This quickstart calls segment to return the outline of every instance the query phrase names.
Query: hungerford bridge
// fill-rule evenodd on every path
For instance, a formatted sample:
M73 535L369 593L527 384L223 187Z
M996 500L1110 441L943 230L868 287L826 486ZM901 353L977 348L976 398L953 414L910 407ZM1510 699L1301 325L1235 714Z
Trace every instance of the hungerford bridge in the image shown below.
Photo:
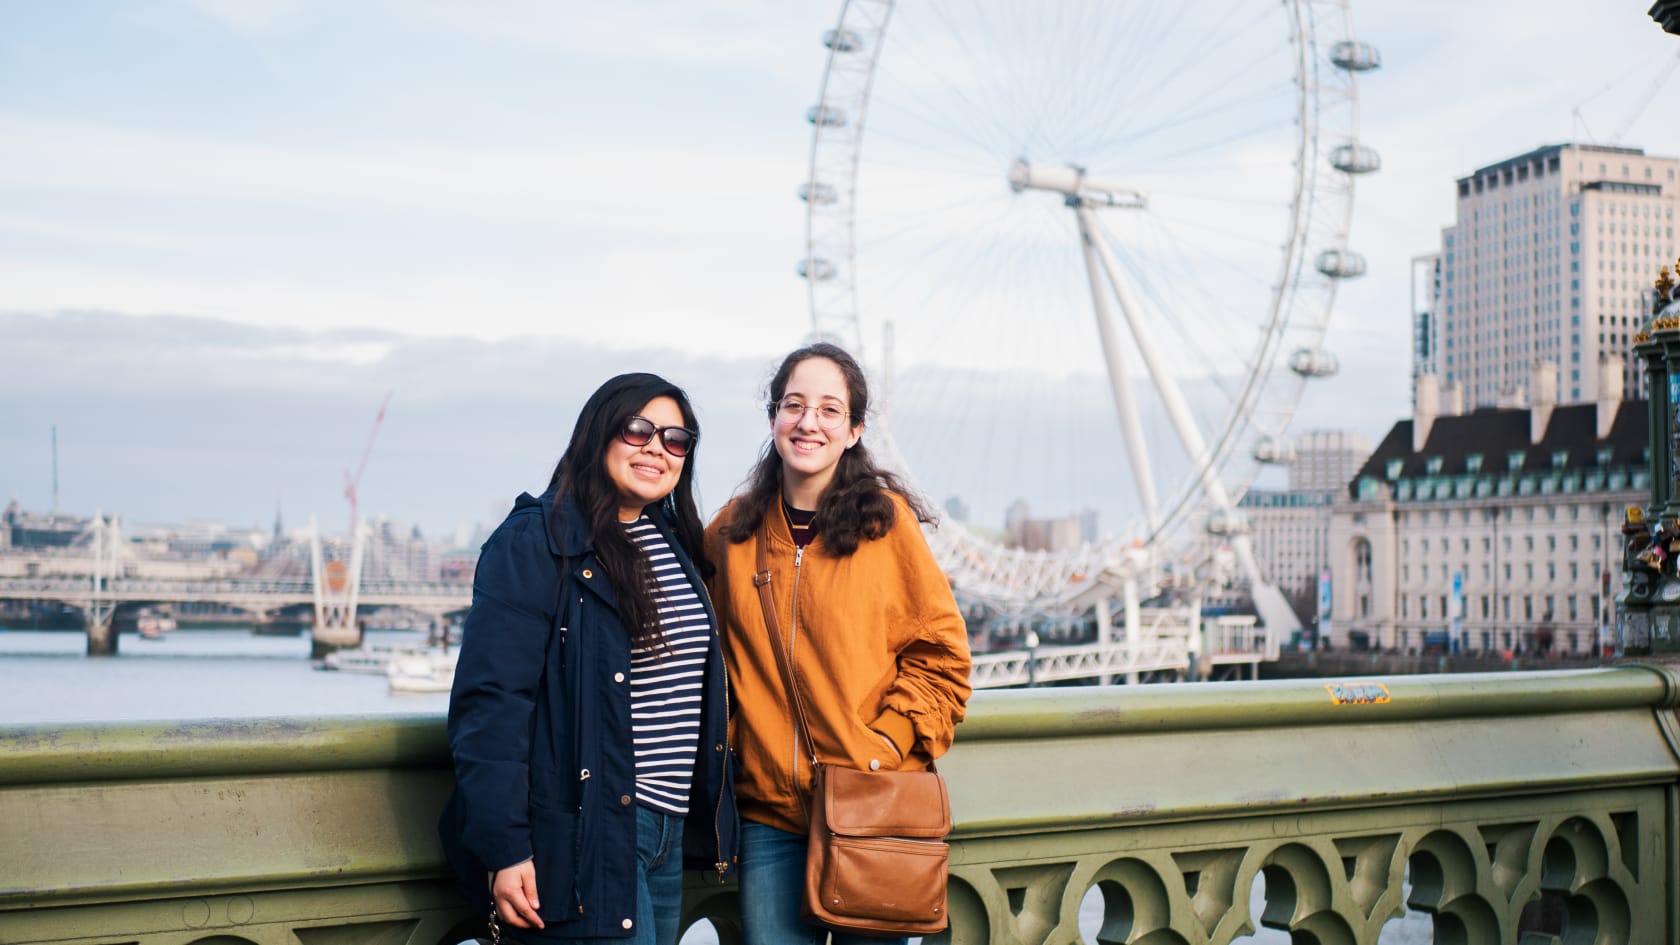
M326 559L319 531L312 528L308 580L233 576L202 578L150 576L123 535L119 518L96 514L76 545L85 555L79 568L65 568L39 561L27 576L0 576L0 599L65 603L82 611L86 619L88 655L109 656L118 653L117 609L185 603L215 604L263 615L301 606L311 607L312 656L361 643L359 608L396 607L427 615L440 624L470 607L470 586L463 583L365 580L363 562L368 528L358 527L346 562ZM1278 659L1279 640L1250 617L1222 617L1203 623L1198 606L1140 607L1135 581L1097 581L1061 609L1091 608L1101 632L1094 643L1040 646L1027 618L1023 618L1022 648L974 655L972 682L980 689L1079 680L1109 683L1210 676L1257 677L1259 662Z

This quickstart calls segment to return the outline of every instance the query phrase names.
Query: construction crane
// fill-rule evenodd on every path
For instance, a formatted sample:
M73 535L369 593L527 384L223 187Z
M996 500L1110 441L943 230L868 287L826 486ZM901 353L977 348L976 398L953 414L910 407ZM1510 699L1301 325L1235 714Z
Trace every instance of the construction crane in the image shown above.
M1636 121L1657 96L1680 65L1680 52L1671 58L1655 79L1646 90L1637 104L1616 132L1610 137L1609 142L1614 145L1620 143L1623 137L1632 127Z
M349 501L350 517L350 536L354 539L358 523L358 487L370 455L376 437L385 415L386 410L392 395L392 391L387 391L374 420L358 463L353 474L349 469L345 469L345 487L344 494Z
M1612 134L1606 138L1605 143L1617 146L1661 91L1680 66L1680 51L1658 70L1657 75L1644 91L1631 111ZM1579 102L1572 110L1573 125L1578 133L1583 133L1587 143L1597 143L1597 139L1588 128L1583 110L1587 104L1618 87L1622 82L1641 70L1642 66L1636 65L1633 69L1603 86Z

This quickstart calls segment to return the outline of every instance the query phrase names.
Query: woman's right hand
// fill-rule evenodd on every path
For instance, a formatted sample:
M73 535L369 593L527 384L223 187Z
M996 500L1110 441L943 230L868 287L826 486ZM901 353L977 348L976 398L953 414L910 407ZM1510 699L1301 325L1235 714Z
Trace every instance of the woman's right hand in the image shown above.
M496 871L491 879L491 893L494 907L501 921L520 928L543 928L544 924L537 913L539 905L535 879L534 861L527 860L521 863Z

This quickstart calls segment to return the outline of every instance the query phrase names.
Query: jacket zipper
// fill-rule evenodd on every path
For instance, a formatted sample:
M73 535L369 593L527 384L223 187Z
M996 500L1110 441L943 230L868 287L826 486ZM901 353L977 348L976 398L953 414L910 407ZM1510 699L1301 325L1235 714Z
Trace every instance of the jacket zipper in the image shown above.
M793 564L794 575L790 605L790 618L788 640L786 648L789 677L788 684L790 688L788 695L790 713L798 712L793 703L797 697L792 688L797 685L794 659L795 643L798 631L797 608L797 599L804 546L797 546ZM794 796L801 801L801 809L805 807L802 794L798 785L798 771L800 759L800 747L799 726L797 722L793 727L793 754L791 772L791 786Z
M729 703L730 699L727 666L720 675L723 693L725 734L722 778L720 782L714 814L714 835L717 853L720 858L714 865L721 885L724 881L730 863L722 860L721 821L726 783L732 776L730 761L730 748L727 735L730 712ZM708 609L712 611L713 633L721 654L721 637L716 625L715 611L707 589L703 581L698 581L697 585L706 602Z

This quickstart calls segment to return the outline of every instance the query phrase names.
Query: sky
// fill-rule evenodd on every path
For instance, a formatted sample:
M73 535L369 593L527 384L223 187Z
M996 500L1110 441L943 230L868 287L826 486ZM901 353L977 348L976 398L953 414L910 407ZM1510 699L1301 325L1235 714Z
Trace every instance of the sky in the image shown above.
M517 491L542 487L586 393L617 370L659 370L691 390L703 422L702 508L717 508L762 444L761 388L776 359L810 330L805 284L796 275L806 219L795 189L808 175L813 105L838 4L728 0L614 3L255 0L100 0L71 4L0 0L0 497L43 512L54 504L52 429L58 429L58 504L72 514L115 511L135 521L217 520L243 526L345 520L344 476L366 452L361 509L445 536L494 522ZM1383 171L1357 181L1349 240L1370 268L1338 293L1326 339L1344 370L1305 394L1290 429L1350 428L1377 439L1409 409L1409 259L1434 248L1453 215L1455 178L1541 144L1593 140L1680 156L1673 63L1680 45L1647 17L1648 2L1369 0L1352 5L1353 33L1381 49L1384 67L1359 79L1358 135L1383 155ZM939 44L880 75L880 102L913 96L948 64ZM1082 483L1028 497L1048 514L1099 503ZM1061 439L1084 440L1086 390L1043 408L1070 416ZM1080 22L1050 3L1018 6L1042 32ZM1185 5L1179 22L1229 16L1277 3ZM931 490L940 502L983 471L967 462ZM977 516L996 520L1014 480L973 501ZM1126 461L1112 441L1083 454L1105 475ZM1076 75L1095 86L1105 56L1135 53L1082 47L1093 67ZM947 341L986 342L986 332L945 328ZM391 404L369 447L375 414L387 393ZM1143 16L1132 32L1170 28ZM987 442L999 458L1021 448Z

